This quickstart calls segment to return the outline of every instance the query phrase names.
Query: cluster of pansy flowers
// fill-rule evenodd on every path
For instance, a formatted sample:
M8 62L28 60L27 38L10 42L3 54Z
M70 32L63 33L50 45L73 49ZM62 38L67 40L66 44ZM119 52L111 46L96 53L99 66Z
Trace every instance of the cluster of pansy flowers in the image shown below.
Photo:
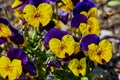
M80 76L84 76L88 73L86 73L88 66L88 61L92 61L96 67L98 63L99 64L102 64L106 62L109 62L112 56L112 47L111 43L107 40L103 39L103 40L99 38L100 34L100 29L99 22L97 18L97 8L95 3L91 0L14 0L14 1L11 7L11 10L13 10L17 18L22 24L23 25L28 28L31 26L34 28L37 28L46 33L44 36L44 43L46 51L47 51L55 58L49 60L46 65L47 69L51 68L56 68L61 69L66 63L68 66L69 70L73 72L73 74L79 77ZM27 54L22 49L18 48L13 48L8 51L8 52L6 56L1 56L0 61L0 74L3 78L7 78L10 80L15 80L13 79L20 80L27 80L27 78L19 78L22 73L27 74L33 76L37 76L37 72L34 64L27 58L29 58ZM27 48L27 39L17 30L11 26L7 19L1 18L0 19L0 32L1 30L0 39L0 44L4 44L8 42L14 43L17 45L26 46ZM68 25L69 23L70 30L67 31L63 30L63 25L69 26ZM55 3L56 9L52 9L54 8L51 4L51 3Z

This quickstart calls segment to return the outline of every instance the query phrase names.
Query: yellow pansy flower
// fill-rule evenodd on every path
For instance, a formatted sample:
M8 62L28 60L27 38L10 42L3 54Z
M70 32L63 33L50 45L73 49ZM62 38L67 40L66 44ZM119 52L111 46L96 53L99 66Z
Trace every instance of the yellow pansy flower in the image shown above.
M85 23L81 23L79 27L80 30L83 36L87 35L88 34L96 34L98 37L100 34L100 30L99 23L97 19L93 17L90 17L87 22L87 24Z
M81 58L80 60L76 59L73 59L69 62L68 67L73 73L74 75L79 76L84 76L86 73L86 58Z
M11 63L10 59L8 57L2 56L0 59L0 73L3 78L6 78L8 75L8 79L10 80L14 80L21 75L22 71L22 69L21 60L14 59Z
M0 23L0 37L9 37L12 33L8 26L2 23Z
M112 47L111 43L107 40L103 40L101 41L100 41L98 45L94 44L93 43L88 46L88 55L91 60L100 64L103 64L105 62L111 61L110 60L112 57Z
M73 54L75 49L75 43L74 38L70 35L66 35L62 37L62 40L56 39L58 38L53 38L49 41L49 45L50 49L57 57L62 58L66 58L64 57L69 56Z
M26 5L24 8L23 13L24 11L24 16L25 20L31 24L31 25L35 27L39 27L39 26L41 22L42 26L44 26L48 24L51 19L53 11L52 12L52 8L50 4L46 3L43 3L39 4L39 6L37 8L34 6L30 4Z

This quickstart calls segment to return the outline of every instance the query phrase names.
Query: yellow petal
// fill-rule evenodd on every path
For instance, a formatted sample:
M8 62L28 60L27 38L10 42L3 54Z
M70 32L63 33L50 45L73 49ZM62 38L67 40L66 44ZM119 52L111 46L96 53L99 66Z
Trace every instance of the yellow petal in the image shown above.
M112 47L111 43L107 40L103 39L105 40L103 40L99 43L99 47L102 49L101 58L105 60L106 62L110 61L110 60L112 57Z
M18 0L14 0L13 5L12 3L12 8L16 7L21 4L22 4L22 1Z
M88 16L90 17L94 17L97 18L98 12L97 8L91 8L88 12Z
M100 34L100 30L99 23L97 19L93 17L90 17L88 20L87 26L88 28L88 33L91 34L89 33L94 34L95 34L99 36Z
M60 40L56 38L52 38L49 42L49 47L51 51L55 54L57 55L55 56L59 56L60 54L61 53L57 51L59 51L60 44Z
M51 19L53 11L51 5L47 3L43 3L39 5L37 9L38 14L39 13L41 18L40 21L43 26L47 25Z
M86 16L88 19L88 13L84 11L80 12L80 14L82 14Z
M65 52L70 55L72 55L74 53L75 47L74 49L75 45L75 42L72 36L70 35L67 35L63 36L62 40L64 43L66 47L65 48Z
M7 72L6 68L10 63L10 61L8 57L2 56L0 59L0 73L3 78L5 78L8 74L8 70Z
M83 36L86 36L84 35L88 34L87 29L87 24L85 23L81 23L79 27L80 30Z
M26 14L24 15L34 13L36 12L36 7L30 4L29 4L25 6L23 10L23 12Z

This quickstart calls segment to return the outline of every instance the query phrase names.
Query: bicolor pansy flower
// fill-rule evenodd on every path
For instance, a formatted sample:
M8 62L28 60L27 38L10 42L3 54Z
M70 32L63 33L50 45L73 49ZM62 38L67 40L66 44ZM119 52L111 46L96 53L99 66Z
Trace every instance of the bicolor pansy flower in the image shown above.
M24 38L22 34L17 30L11 26L11 25L6 19L2 18L0 18L0 25L1 33L1 37L0 35L1 42L6 43L4 42L9 40L16 44L20 45L24 43Z
M74 6L73 14L74 16L81 13L83 14L84 13L88 13L88 11L92 8L93 8L89 13L92 11L93 13L95 6L96 8L96 4L91 0L83 0L79 2L78 1L78 5L77 3L75 7ZM95 15L94 13L93 15ZM97 13L96 12L96 14L97 14Z
M11 61L8 57L4 56L3 55L0 59L0 74L3 78L7 78L7 76L9 80L14 80L21 75L22 71L22 67L21 60L15 59L14 59Z
M60 40L61 40L64 35L69 34L71 34L69 32L60 30L61 29L54 28L52 29L50 29L45 36L45 39L44 40L46 49L49 49L49 42L52 38L56 38Z
M47 3L42 3L40 4L39 4L37 8L33 5L29 4L25 6L23 12L24 12L24 16L25 20L33 26L35 27L39 27L41 23L42 27L43 26L47 25L50 21L52 16L52 12L53 13L51 5Z
M97 35L93 34L89 34L85 36L84 36L81 41L80 44L80 48L85 51L88 51L88 45L93 43L97 45L100 41L100 39Z
M70 35L66 35L62 37L62 40L61 40L57 38L53 38L49 41L49 45L50 51L52 51L56 56L60 58L64 58L73 54L75 49L75 43L74 38Z
M31 61L28 60L28 57L26 53L22 50L18 48L13 48L9 50L7 54L7 56L8 56L10 60L14 60L15 59L21 60L21 61L23 72L27 74L28 73L33 76L36 76L37 75L35 66L34 65Z
M98 37L100 34L100 30L99 23L97 19L98 18L93 17L89 17L91 18L88 18L87 23L80 23L79 27L80 31L82 34L82 36L84 36L88 34L96 34Z
M88 55L91 60L97 63L102 64L105 62L109 62L112 57L112 47L111 43L107 40L103 39L105 40L101 40L98 45L93 43L89 45L88 46Z
M86 66L87 66L86 62L86 58L81 58L80 60L76 59L73 59L69 62L68 67L73 73L75 75L79 77L86 75Z

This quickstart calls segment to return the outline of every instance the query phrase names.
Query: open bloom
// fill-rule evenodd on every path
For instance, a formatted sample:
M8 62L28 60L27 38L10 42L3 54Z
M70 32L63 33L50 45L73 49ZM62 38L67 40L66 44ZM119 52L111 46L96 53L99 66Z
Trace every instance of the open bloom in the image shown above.
M49 48L49 42L52 38L56 38L60 40L61 40L64 35L69 34L71 34L69 32L60 30L61 29L54 28L52 29L50 29L47 33L44 40L45 42L45 46L48 50Z
M74 75L79 76L80 76L80 77L85 75L86 73L86 58L81 58L80 60L76 59L73 59L69 62L68 67L73 73Z
M97 19L93 17L89 17L91 18L88 18L87 23L80 23L79 28L83 36L87 35L88 34L96 34L98 37L100 34L100 30L99 23Z
M8 78L9 80L13 80L20 76L22 72L22 69L21 60L14 59L11 61L8 57L2 56L0 59L0 73L3 78L9 77Z
M93 43L88 46L88 52L89 58L93 61L97 63L102 64L105 62L111 61L110 60L112 56L112 47L111 43L107 40L103 40L101 41L100 41L98 45L97 45Z
M24 73L28 73L33 76L36 76L37 75L35 66L34 65L31 61L28 60L28 57L26 53L22 50L18 48L12 48L12 50L11 48L7 54L7 56L8 56L10 60L12 60L16 59L21 60L22 68Z
M43 27L44 26L47 25L50 21L52 16L52 12L53 13L51 5L47 3L42 3L40 4L39 4L37 8L33 5L29 4L25 6L23 12L24 12L24 16L25 20L33 26L35 27L39 27L41 23Z
M49 46L51 51L58 57L60 58L64 58L73 54L75 49L75 43L74 38L70 35L66 35L62 37L62 40L56 38L52 38L49 42Z
M24 43L24 38L20 32L12 27L10 23L5 19L4 18L0 18L0 32L1 30L0 38L0 42L3 43L7 42L7 38L11 40L10 41L14 42L15 44L19 44L19 45Z

